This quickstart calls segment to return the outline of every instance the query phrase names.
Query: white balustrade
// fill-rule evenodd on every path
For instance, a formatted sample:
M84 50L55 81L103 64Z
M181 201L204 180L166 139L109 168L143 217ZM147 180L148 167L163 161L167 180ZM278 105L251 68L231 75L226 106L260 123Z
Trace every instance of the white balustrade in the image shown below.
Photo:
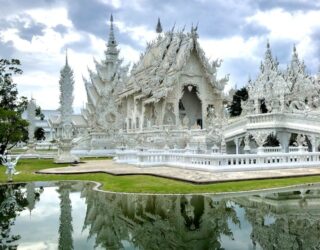
M260 169L287 168L295 167L320 166L320 152L299 152L295 154L291 153L283 153L253 154L227 154L223 155L219 154L200 154L180 153L176 153L164 150L141 151L129 150L117 151L117 162L128 163L132 163L141 166L150 166L163 165L196 169L203 169L215 171L255 170Z
M263 153L278 153L282 152L282 147L280 146L276 147L263 147Z
M311 132L320 135L320 123L318 118L319 114L317 113L308 113L308 116L304 113L266 113L264 114L257 114L240 117L229 119L228 124L225 128L225 138L227 139L239 136L245 134L246 132L250 132L250 130L265 129L286 128L290 130L294 133L301 134L307 134Z
M301 147L297 146L299 147L295 146L290 146L289 148L289 152L291 153L304 152L308 152L308 147L306 146L299 146Z

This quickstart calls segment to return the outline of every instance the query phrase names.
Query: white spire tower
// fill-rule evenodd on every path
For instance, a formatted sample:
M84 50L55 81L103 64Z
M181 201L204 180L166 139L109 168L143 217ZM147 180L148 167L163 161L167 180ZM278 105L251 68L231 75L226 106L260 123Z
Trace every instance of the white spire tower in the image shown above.
M119 51L117 48L117 42L115 38L114 31L113 21L113 16L111 13L110 20L110 28L108 40L107 46L107 50L105 52L106 58L106 62L116 62L118 59Z
M60 78L59 82L60 88L60 101L61 121L64 122L69 122L72 114L73 114L73 107L72 109L73 102L74 96L73 98L74 80L73 71L70 67L68 61L68 55L66 50L66 60L65 65L60 72Z
M36 110L36 104L34 99L32 98L31 98L27 106L27 115L29 123L28 128L28 149L27 153L32 154L36 153L35 152L34 136L35 128Z
M79 162L79 158L71 154L73 134L72 116L73 112L72 103L73 105L73 91L74 81L73 72L68 62L68 55L66 50L66 60L65 65L60 72L60 78L59 82L60 88L60 108L61 116L60 123L58 131L59 145L59 150L57 158L54 159L55 163L68 163Z

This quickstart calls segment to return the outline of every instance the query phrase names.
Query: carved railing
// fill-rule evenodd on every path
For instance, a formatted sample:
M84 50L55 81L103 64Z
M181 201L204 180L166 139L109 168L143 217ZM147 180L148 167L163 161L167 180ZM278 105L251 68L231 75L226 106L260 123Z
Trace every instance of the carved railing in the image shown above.
M291 153L304 152L308 152L308 147L306 146L300 146L298 147L294 146L290 146L289 148L289 152Z
M283 114L275 113L269 113L265 114L261 114L253 115L248 116L248 120L249 124L262 123L269 122L282 121L283 119Z
M281 153L282 151L282 147L280 146L276 146L278 147L263 147L262 151L264 152L262 153ZM289 153L306 152L308 152L308 147L306 146L298 146L300 147L294 146L290 146L289 149Z
M269 129L286 128L295 133L313 133L320 134L320 117L312 114L304 113L268 113L264 114L259 114L249 115L242 117L230 119L225 129L225 135L227 139L231 139L238 136L243 136L247 131L259 129Z
M221 171L246 170L259 169L282 168L317 166L320 164L320 152L313 153L309 152L300 152L295 154L291 153L279 153L257 154L220 155L210 154L205 154L173 153L162 151L164 152L131 152L122 151L117 153L117 162L133 163L142 166L149 166L164 165L184 168L201 169L216 171Z
M263 153L281 153L282 151L282 147L280 146L276 147L263 147Z

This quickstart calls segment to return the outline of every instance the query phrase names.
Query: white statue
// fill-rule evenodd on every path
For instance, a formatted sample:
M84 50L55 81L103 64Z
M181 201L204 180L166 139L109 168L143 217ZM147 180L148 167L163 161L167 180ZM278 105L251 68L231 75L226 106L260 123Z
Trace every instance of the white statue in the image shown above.
M5 159L3 156L0 156L1 163L7 168L5 173L8 177L8 181L11 182L13 181L13 175L19 174L20 173L15 171L17 170L15 168L21 156L22 155L20 155L16 157L14 161L12 161L11 156L7 156Z

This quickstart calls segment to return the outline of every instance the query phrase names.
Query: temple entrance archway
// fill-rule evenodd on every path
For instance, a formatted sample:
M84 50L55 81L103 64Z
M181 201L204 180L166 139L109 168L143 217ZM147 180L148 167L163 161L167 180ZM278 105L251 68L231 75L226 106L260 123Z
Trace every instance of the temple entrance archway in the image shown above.
M188 85L183 88L183 93L182 97L179 101L179 118L181 122L184 127L192 128L196 128L197 127L202 129L203 124L202 119L202 108L201 101L198 96L197 91L197 87L192 85Z

